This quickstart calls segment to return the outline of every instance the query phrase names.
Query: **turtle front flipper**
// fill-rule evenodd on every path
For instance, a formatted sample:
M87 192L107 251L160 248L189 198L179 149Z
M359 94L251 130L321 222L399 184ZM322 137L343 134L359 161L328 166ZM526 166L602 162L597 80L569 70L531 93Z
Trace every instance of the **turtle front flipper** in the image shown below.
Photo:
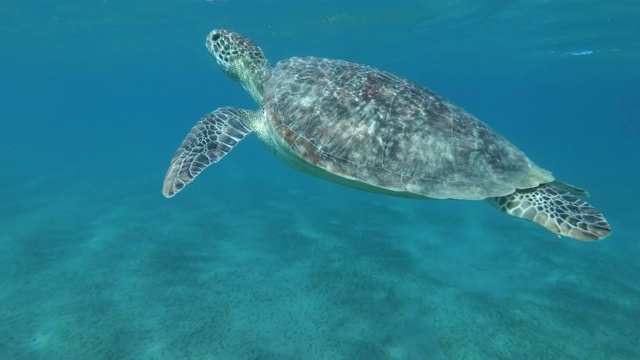
M590 204L564 189L550 184L544 184L535 188L518 190L514 193L506 196L487 199L504 213L539 224L554 233L576 239L588 241L599 240L609 235L612 229L602 214Z
M171 163L164 180L163 189L163 195L169 199L181 190L208 166L217 162L222 158L251 131L250 123L252 111L226 107L222 107L206 115L193 127L173 156Z

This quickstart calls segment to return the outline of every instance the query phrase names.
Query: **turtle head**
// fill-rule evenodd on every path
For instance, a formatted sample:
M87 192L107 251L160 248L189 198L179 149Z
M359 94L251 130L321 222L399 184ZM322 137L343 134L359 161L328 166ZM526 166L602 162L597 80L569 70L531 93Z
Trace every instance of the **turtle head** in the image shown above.
M269 63L261 49L253 42L240 34L230 31L222 29L217 29L210 32L206 39L206 47L221 69L232 79L242 84L244 88L248 91L257 102L261 104L263 95L263 85L270 71L270 67Z

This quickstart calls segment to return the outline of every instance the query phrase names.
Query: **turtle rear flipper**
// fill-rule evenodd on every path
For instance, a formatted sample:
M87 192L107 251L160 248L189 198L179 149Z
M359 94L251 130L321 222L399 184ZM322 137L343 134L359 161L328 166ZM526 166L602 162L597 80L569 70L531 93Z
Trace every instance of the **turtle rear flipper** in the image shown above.
M217 162L221 159L250 132L250 117L255 112L229 107L222 107L206 115L195 125L174 154L171 163L164 180L163 189L163 195L168 198L173 196L194 180L194 178L208 166Z
M557 234L580 240L590 241L599 240L609 235L612 229L602 214L591 205L563 188L548 183L531 189L521 189L510 195L487 199L504 213L536 223Z

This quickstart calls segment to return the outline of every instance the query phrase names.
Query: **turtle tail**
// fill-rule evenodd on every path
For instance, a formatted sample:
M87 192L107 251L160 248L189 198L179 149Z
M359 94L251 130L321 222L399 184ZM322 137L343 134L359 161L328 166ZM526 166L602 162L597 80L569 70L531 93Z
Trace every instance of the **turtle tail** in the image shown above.
M577 191L570 191L564 187L556 186L552 183L541 185L535 188L518 190L514 193L506 196L487 199L490 203L506 214L536 223L556 234L569 237L574 239L588 241L599 240L609 235L611 228L601 212L585 201L576 196Z

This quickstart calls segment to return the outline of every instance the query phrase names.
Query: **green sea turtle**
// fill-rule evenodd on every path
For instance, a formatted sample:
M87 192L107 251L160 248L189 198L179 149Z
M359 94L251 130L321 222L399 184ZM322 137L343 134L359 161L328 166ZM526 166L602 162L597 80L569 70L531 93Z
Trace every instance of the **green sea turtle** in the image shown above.
M292 167L318 177L362 190L411 198L436 199L486 200L504 213L537 223L554 233L582 240L597 240L607 236L612 229L601 213L579 197L588 195L586 191L555 180L551 173L539 167L513 145L471 114L418 84L386 72L363 65L340 60L309 57L295 57L281 61L272 67L261 50L254 42L235 32L219 29L211 32L206 39L206 46L217 63L228 76L244 86L261 108L255 111L226 107L219 108L203 117L186 137L173 157L164 181L163 195L170 198L190 183L206 167L219 161L249 133L255 133L263 144Z

